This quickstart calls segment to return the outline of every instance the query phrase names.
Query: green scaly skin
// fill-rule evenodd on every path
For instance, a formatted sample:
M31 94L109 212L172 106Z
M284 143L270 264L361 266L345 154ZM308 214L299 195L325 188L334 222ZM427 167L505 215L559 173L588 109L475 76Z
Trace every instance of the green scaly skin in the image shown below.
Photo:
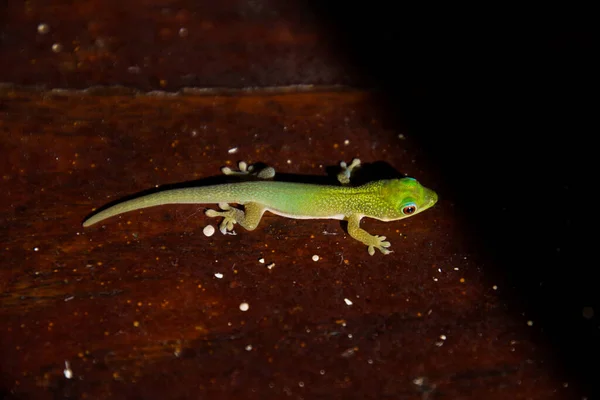
M88 227L113 216L140 209L169 204L195 204L218 203L223 211L207 210L205 214L211 217L224 217L219 229L223 232L231 231L236 223L251 231L257 227L265 211L294 219L331 219L346 220L348 224L348 233L355 239L367 245L369 254L373 255L376 249L388 255L390 244L383 236L371 235L360 227L360 221L364 216L384 221L393 221L415 215L433 206L437 200L437 193L424 187L412 178L397 179L374 181L358 187L317 185L311 184L268 181L254 181L199 187L168 190L147 195L117 204L94 215L83 223L83 227ZM228 203L236 203L244 206L244 210L231 207ZM352 164L351 169L359 165L359 161Z

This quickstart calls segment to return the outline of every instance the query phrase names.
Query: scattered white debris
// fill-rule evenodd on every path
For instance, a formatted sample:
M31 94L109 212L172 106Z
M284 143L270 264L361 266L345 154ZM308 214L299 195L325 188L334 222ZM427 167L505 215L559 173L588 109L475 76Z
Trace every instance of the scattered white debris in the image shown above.
M498 288L498 286L496 285L494 285L492 286L493 290L497 290Z
M34 247L33 249L35 252L39 251L39 248L38 247Z
M65 303L66 302L74 299L76 297L72 296L70 296L64 299Z
M341 356L345 358L347 358L353 356L358 349L357 347L353 347L348 349L343 352L342 352Z
M37 32L42 35L49 33L50 29L49 25L45 23L40 23L37 27Z
M239 148L235 147L228 150L229 155L230 154L234 154L237 153L238 149Z
M245 302L239 305L239 309L242 311L247 311L249 308L249 304Z
M528 326L533 326L533 321L532 320L528 320L527 323Z
M440 339L445 341L447 339L446 335L443 335L443 334L439 336Z
M65 360L65 368L63 372L65 377L65 378L70 379L73 377L73 371L71 370L69 362Z
M319 260L319 256L317 255L313 255L312 258L313 261L317 262Z
M204 235L208 237L212 236L215 232L215 228L211 225L208 225L204 227L203 230Z
M325 374L325 370L321 369L323 370L320 370L320 374L323 375Z
M245 348L246 351L251 351L253 347L251 346L253 345L247 345Z
M225 276L221 273L215 273L214 276L219 279L221 279Z
M418 377L413 380L413 383L418 386L422 386L424 384L425 380L425 378L423 377Z
M270 263L272 264L267 265L267 268L270 270L275 267L275 263Z
M398 134L398 138L402 140L406 138L404 134Z
M258 262L264 264L265 263L265 259L263 258L261 258L257 261L260 261Z
M290 160L289 158L287 161L287 164L291 164L292 162L291 158Z
M349 306L353 304L352 301L347 298L344 299L344 300L347 305Z
M304 382L300 381L301 382L298 382L299 387L304 387Z
M52 51L56 53L58 53L62 51L62 45L59 43L54 43L52 46Z
M345 140L344 141L344 145L349 145L350 141L347 139Z

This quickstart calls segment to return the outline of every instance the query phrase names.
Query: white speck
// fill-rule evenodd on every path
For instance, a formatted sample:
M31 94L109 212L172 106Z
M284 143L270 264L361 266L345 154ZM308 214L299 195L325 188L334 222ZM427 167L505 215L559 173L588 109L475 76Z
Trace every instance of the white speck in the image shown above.
M498 286L496 285L494 285L492 286L493 290L497 290L498 288Z
M208 225L204 227L203 230L204 235L208 237L212 236L215 232L215 228L211 225Z
M291 158L290 160L289 158L287 161L287 164L291 164L292 162Z
M527 323L528 326L533 326L533 321L532 320L528 320Z
M457 271L460 269L458 267L454 267L454 270Z
M62 51L62 45L59 43L54 43L52 46L52 51L56 53L58 53Z
M345 140L344 141L344 145L349 145L350 141L347 139Z
M221 273L215 273L214 276L219 279L222 279L224 275Z
M422 386L424 383L425 379L422 377L418 377L413 380L413 383L418 386Z
M45 23L40 23L37 27L37 31L38 33L43 35L49 33L50 29L49 25Z
M64 299L65 303L66 302L71 300L75 298L74 296L70 296Z
M251 351L253 347L251 346L253 345L247 345L245 348L246 351Z
M350 339L354 338L353 337L352 334L348 334L347 338L348 337Z
M367 360L368 364L373 364L373 360L371 359L369 359Z
M443 334L438 337L442 340L446 340L447 339L446 335L443 335Z
M70 379L73 377L73 373L71 369L70 370L70 365L68 361L65 361L65 368L63 372L65 377L65 378Z
M352 301L346 298L344 300L347 305L349 306L353 304Z
M198 131L196 130L192 130L191 132L191 136L194 137L196 137L198 135Z
M239 309L242 311L247 311L249 308L249 304L245 302L239 305Z
M441 268L438 268L438 272L441 273L442 273L442 272Z
M320 370L320 374L323 375L325 374L325 370L321 369L323 370Z
M342 352L341 356L345 358L347 358L353 356L358 348L353 348L355 347L347 349L343 352Z
M139 66L135 65L136 66L130 66L127 68L127 72L131 74L140 74L141 72L141 68Z
M179 29L179 36L182 37L187 37L189 33L187 28L183 27Z
M230 154L234 154L237 153L238 149L239 148L235 147L228 150L229 155Z
M438 278L434 277L433 279L436 283L438 280Z
M270 270L275 267L275 263L270 263L272 264L267 265L267 268Z
M319 260L319 256L317 255L313 255L312 258L312 260L316 262L317 261Z
M301 381L298 383L299 387L304 387L304 382Z
M402 140L404 140L406 138L404 134L398 134L398 138Z
M263 258L261 258L257 261L260 261L258 262L264 264L265 263L265 259Z
M34 247L33 249L35 252L39 251L39 248L38 247Z
M436 343L435 341L435 345L438 347L440 347L445 343L442 341L438 341Z

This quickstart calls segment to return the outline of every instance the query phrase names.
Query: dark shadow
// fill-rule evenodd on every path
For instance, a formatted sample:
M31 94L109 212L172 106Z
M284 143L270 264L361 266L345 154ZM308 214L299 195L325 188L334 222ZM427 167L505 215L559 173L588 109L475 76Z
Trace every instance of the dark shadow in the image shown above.
M600 334L597 317L588 320L581 315L584 307L600 310L597 284L593 278L598 263L593 253L596 246L594 193L597 180L595 133L598 124L591 124L591 116L597 114L596 97L590 85L598 79L593 64L592 26L579 11L577 19L568 19L569 9L563 9L551 17L520 10L452 10L431 9L422 12L382 1L363 3L312 1L312 5L330 37L336 38L336 48L358 76L359 85L379 91L385 119L417 140L436 170L440 201L452 201L470 229L465 234L492 265L484 267L489 284L501 286L503 299L516 320L533 320L535 325L529 331L542 348L546 345L545 359L553 360L568 382L581 384L588 398L594 398L596 371L592 367L600 355Z

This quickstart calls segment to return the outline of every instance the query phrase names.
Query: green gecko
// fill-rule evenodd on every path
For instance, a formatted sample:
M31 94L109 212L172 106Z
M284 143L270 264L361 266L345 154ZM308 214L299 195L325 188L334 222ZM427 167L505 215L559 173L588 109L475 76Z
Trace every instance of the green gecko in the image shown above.
M405 178L374 181L357 187L346 186L354 169L360 166L360 160L354 159L351 165L341 162L342 172L337 176L342 186L334 186L274 181L267 181L275 175L274 169L269 167L257 172L250 166L243 162L239 163L240 171L234 171L226 167L221 170L227 175L246 175L251 173L262 180L220 184L209 186L165 190L122 202L99 212L84 221L83 226L87 227L114 216L124 213L145 208L168 204L195 204L218 203L221 211L208 210L204 213L210 217L223 217L220 227L222 234L233 230L236 222L251 232L257 227L265 211L289 218L300 219L334 219L348 221L347 230L350 236L368 246L368 253L372 256L377 248L384 254L389 254L390 242L385 241L385 236L372 235L360 227L360 221L364 216L384 221L400 220L417 214L433 206L437 200L437 193L422 186L413 178ZM244 210L232 207L228 203L236 203L244 206Z

